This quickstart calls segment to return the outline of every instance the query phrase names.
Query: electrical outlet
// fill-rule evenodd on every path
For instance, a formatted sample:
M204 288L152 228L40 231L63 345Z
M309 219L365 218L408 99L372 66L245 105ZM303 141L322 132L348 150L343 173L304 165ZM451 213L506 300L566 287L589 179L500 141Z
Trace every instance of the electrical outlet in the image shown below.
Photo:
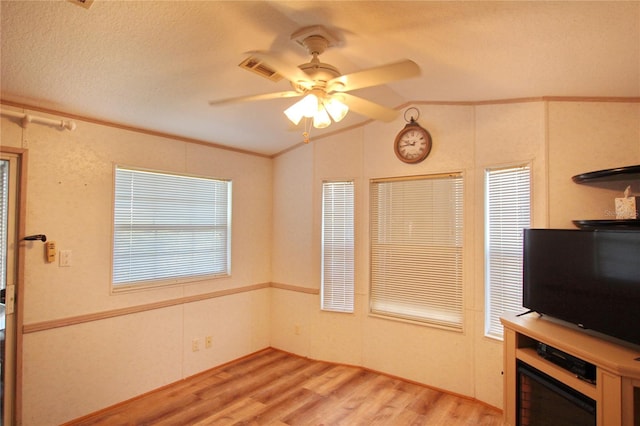
M294 327L294 331L295 335L300 335L300 326L296 324Z
M198 340L197 338L192 340L192 351L194 352L199 351L199 338Z
M212 336L206 336L205 339L205 348L209 349L210 348L212 347Z

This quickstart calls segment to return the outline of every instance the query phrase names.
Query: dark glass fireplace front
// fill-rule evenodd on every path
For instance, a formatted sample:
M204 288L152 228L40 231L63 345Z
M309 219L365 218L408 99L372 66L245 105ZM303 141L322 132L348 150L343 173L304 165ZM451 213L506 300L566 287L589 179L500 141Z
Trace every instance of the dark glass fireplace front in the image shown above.
M517 368L517 426L596 426L596 404L594 400L538 370L522 361L518 361Z

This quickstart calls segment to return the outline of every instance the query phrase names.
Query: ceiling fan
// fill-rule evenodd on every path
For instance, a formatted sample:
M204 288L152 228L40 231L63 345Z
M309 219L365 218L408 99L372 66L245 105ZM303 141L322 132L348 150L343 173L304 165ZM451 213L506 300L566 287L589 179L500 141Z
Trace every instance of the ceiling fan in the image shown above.
M418 65L409 59L343 75L332 65L320 62L319 57L328 47L337 45L338 41L322 25L301 29L290 37L305 48L312 57L309 62L296 66L286 63L270 53L259 51L248 52L253 62L257 61L290 81L294 90L209 101L210 106L241 102L300 97L303 98L284 112L296 126L303 117L312 118L314 127L323 128L331 124L330 115L334 122L340 121L349 110L380 121L391 121L397 117L397 111L349 93L354 90L385 84L394 81L417 76L421 73Z

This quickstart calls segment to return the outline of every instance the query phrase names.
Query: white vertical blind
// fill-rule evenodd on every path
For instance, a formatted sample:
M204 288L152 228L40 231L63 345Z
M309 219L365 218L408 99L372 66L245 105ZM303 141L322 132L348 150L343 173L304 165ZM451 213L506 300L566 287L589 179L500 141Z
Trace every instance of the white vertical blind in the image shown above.
M117 167L115 178L113 280L114 287L135 284L163 281L175 282L193 277L229 275L230 269L231 196L231 181L154 172Z
M486 235L485 240L485 284L487 296L486 308L485 333L490 337L503 338L503 329L499 317L506 311L522 311L522 295L523 229L530 226L530 198L531 190L529 165L485 170L486 219L485 228Z
M436 326L456 330L462 329L463 180L462 175L457 173L402 179L376 180L371 181L371 284L370 313L427 323Z
M342 181L340 182L324 182L322 197L322 270L321 309L326 310L344 312L354 312L354 181Z

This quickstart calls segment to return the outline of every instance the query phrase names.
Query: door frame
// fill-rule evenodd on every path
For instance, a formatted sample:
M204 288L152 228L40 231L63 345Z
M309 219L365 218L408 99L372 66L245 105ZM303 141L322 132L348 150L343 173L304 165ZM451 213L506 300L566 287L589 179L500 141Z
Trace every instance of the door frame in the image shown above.
M15 244L16 268L15 275L14 329L15 343L14 348L5 347L5 351L11 349L15 349L14 358L14 376L13 403L11 409L13 413L13 419L16 425L22 425L22 375L23 319L23 310L25 246L23 239L25 235L26 201L28 149L0 146L0 152L10 154L17 157L18 177L16 196L15 223L15 241L8 242Z

